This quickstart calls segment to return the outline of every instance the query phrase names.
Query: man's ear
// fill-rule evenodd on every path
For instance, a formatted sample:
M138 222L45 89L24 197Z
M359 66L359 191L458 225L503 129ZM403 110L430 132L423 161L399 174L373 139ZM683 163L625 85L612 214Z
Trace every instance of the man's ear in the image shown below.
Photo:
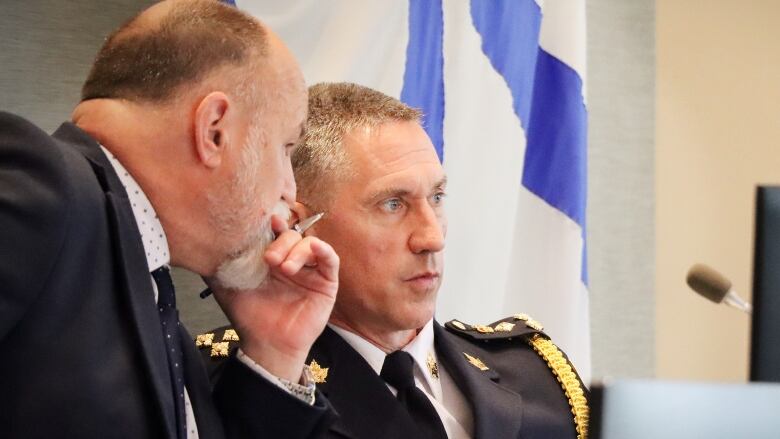
M215 168L221 164L229 141L227 116L231 106L231 100L222 92L212 92L202 99L195 110L194 129L194 143L197 157L206 167Z

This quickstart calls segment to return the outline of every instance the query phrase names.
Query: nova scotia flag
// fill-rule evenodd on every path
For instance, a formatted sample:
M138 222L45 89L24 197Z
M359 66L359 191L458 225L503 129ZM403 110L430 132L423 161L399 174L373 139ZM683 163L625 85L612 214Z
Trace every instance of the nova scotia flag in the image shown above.
M544 323L545 331L569 356L586 382L590 379L590 347L585 234L587 119L585 100L585 0L288 0L235 0L236 6L260 18L280 35L300 61L307 83L349 81L375 88L424 111L426 127L449 177L447 207L449 220L444 281L439 294L437 320L456 319L475 324L484 324L521 311Z

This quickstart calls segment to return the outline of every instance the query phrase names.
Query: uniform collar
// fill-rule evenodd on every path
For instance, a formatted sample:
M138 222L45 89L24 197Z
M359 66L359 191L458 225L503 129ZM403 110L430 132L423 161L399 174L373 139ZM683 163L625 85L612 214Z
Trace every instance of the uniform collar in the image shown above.
M438 381L435 382L428 364L429 356L436 365L437 361L434 345L433 320L432 318L408 345L402 349L409 353L413 358L417 366L420 373L418 376L422 377L429 391L433 391L435 398L439 396L436 391L438 385Z
M434 363L438 363L434 347L433 319L431 319L422 329L412 341L401 350L408 352L413 358L417 367L415 375L422 378L429 390L437 397L440 389L440 384L431 375L428 365L428 358L431 357ZM378 376L380 373L387 354L379 348L359 335L329 323L329 327L345 340L351 347L361 355Z
M116 157L100 144L101 149L109 161L126 191L137 226L140 233L149 271L150 272L170 263L170 254L166 236L158 217L150 201L137 182Z
M382 350L357 334L332 324L328 326L335 331L340 336L356 351L362 356L378 376L379 375L386 355Z

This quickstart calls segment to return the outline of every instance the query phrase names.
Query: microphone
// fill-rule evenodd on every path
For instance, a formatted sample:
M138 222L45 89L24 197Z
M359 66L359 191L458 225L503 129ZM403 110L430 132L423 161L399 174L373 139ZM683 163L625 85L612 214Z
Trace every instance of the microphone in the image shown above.
M740 297L733 289L731 281L721 274L707 265L701 264L695 264L690 269L687 275L686 281L689 286L700 295L716 303L724 303L748 314L752 314L752 305Z

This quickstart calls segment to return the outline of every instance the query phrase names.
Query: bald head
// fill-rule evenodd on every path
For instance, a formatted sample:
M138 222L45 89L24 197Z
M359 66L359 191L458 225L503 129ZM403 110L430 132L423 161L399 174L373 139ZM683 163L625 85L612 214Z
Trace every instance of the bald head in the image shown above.
M82 90L82 101L103 98L149 103L165 103L184 90L191 90L193 86L209 79L219 73L233 78L235 92L240 96L251 94L251 86L257 78L252 78L267 59L269 51L269 33L260 22L235 8L217 1L199 0L169 0L154 5L130 20L109 36L98 54Z

